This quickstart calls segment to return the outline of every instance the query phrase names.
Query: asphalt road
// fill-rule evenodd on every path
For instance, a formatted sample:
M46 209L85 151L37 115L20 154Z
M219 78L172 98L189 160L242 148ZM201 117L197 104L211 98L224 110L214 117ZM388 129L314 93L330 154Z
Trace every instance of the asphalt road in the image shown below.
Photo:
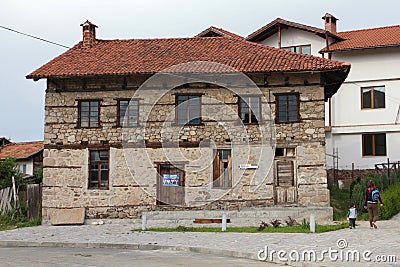
M218 266L225 267L256 266L277 266L279 265L245 259L223 257L190 252L150 250L108 249L90 248L69 248L47 247L14 247L10 248L0 248L0 266L38 266L42 267L53 266L146 266L156 267L183 266Z

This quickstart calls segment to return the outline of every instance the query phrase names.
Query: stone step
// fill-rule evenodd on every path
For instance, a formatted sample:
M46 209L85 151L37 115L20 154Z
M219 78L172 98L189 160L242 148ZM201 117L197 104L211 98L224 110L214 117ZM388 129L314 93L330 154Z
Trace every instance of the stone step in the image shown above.
M192 227L221 227L221 224L217 223L194 223L194 219L221 219L224 213L230 221L227 227L238 226L259 226L262 220L268 223L272 220L279 219L283 223L287 220L289 216L294 219L299 223L301 223L303 219L310 220L310 215L314 214L316 223L324 224L332 220L333 209L330 207L265 207L263 208L250 208L238 210L203 210L181 211L153 211L141 213L146 216L147 222L147 228L161 228L159 227L174 228L179 226ZM103 219L103 223L114 223L131 224L134 229L141 229L142 221L141 219ZM85 223L89 224L102 220L86 220Z

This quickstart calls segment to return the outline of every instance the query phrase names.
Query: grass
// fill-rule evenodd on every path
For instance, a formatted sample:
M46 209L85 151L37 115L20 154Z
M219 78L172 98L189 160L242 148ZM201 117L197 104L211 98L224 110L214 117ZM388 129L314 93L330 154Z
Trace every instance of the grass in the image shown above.
M25 227L29 227L36 226L41 224L41 218L38 218L33 220L29 220L24 216L15 214L13 217L11 213L4 215L0 215L0 231L10 230L13 229Z
M310 233L309 227L304 227L304 225L296 225L294 226L282 226L274 228L275 227L267 227L261 231L258 230L258 227L227 227L226 232L247 233ZM221 228L201 227L191 227L179 226L175 228L150 228L145 231L160 232L222 232ZM336 225L322 225L316 224L316 233L319 233L343 229L348 227L348 223L344 223ZM140 230L132 230L135 231L142 231Z

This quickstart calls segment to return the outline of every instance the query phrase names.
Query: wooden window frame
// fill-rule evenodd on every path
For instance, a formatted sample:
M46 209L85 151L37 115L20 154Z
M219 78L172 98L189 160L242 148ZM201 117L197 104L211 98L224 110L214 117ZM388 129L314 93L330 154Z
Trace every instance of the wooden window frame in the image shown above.
M260 95L240 95L242 96L238 96L238 115L239 119L243 124L250 125L257 125L261 124L262 120L262 103L261 101L262 99ZM257 121L252 123L251 118L253 116L249 116L249 122L244 122L241 117L241 111L243 107L241 106L242 100L245 104L246 103L246 108L248 108L252 114L253 112L253 111L251 107L249 106L251 102L250 99L251 98L257 98L258 100L258 114L254 114L254 117L255 115ZM244 98L247 98L247 103L244 100Z
M387 156L387 144L386 133L374 133L370 134L362 134L362 156L365 157L376 157ZM375 138L378 135L384 135L385 137L385 153L381 155L377 155L376 153L376 149ZM366 136L370 136L372 137L371 150L372 151L371 155L365 153L365 138Z
M363 110L380 109L385 109L386 107L386 89L384 85L380 85L382 86L376 86L362 87L360 88L361 96L361 109ZM375 93L375 88L384 88L385 99L384 100L384 107L380 107L376 108L375 105L374 97ZM371 104L370 102L371 107L364 107L364 98L363 91L366 89L371 89Z
M79 99L78 102L78 119L77 128L101 128L100 118L101 114L101 99ZM90 126L90 103L92 102L97 102L98 106L97 126ZM88 126L82 126L82 119L81 115L82 103L84 102L89 102L89 115Z
M220 189L221 188L232 188L232 179L233 175L232 162L232 150L230 149L217 149L213 150L213 186L211 187ZM223 179L221 179L224 171L222 163L224 162L220 159L219 153L222 151L229 151L229 153L227 159L227 166L226 170L228 173L228 184L227 186L223 186Z
M290 51L290 49L294 48L297 51L292 51L292 52L296 53L303 54L302 51L304 47L308 47L310 50L310 54L305 54L307 55L311 55L311 44L306 44L308 45L298 45L294 46L282 47L280 48L288 51Z
M202 118L202 95L205 95L202 93L178 93L180 94L175 94L175 124L178 125L193 125L191 126L203 125ZM199 122L197 123L192 123L188 122L184 124L180 123L178 118L179 114L179 107L178 109L179 103L178 98L182 96L188 96L186 97L195 96L199 98ZM188 111L188 116L190 116L190 114ZM188 108L189 110L189 105Z
M140 116L139 112L140 108L140 99L128 99L123 98L119 99L115 99L117 100L117 127L121 127L132 128L140 126ZM136 125L129 125L130 122L128 117L128 120L127 125L123 125L123 124L121 121L121 102L124 101L128 101L128 103L127 108L129 113L129 105L131 102L129 101L135 101L137 104L137 118Z
M110 185L110 150L107 146L107 148L103 148L89 149L88 168L89 175L88 178L88 189L108 190ZM98 165L98 186L96 187L91 186L91 171L92 173L91 165L94 163ZM103 163L107 163L108 169L108 173L107 186L101 186L101 164ZM98 160L93 162L91 159L91 153L94 152L99 152L102 151L107 151L107 160Z
M292 92L288 93L276 93L274 94L275 98L275 122L276 124L293 123L297 123L301 121L300 112L300 94L296 92ZM286 108L287 106L286 113L286 117L285 121L280 121L279 118L279 97L284 96L288 97L288 96L292 95L296 96L296 120L290 121L289 118L288 99L287 97L286 104Z

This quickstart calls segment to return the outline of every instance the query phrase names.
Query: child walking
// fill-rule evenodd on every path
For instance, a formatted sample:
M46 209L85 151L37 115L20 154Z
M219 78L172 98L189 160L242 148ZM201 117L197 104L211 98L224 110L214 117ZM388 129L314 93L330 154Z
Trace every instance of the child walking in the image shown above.
M357 215L357 210L354 203L351 203L351 204L346 216L348 221L349 221L349 228L351 229L355 228L355 224Z

